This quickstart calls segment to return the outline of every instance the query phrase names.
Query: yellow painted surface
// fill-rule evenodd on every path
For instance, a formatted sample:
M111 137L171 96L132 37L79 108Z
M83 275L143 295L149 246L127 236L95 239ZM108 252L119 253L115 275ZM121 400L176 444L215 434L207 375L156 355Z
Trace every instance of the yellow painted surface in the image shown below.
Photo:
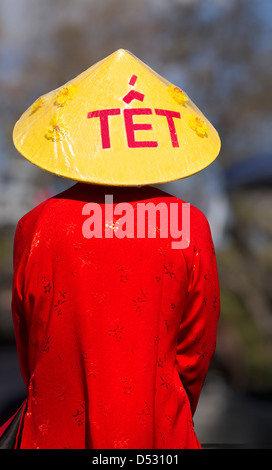
M15 125L13 136L15 146L22 155L34 164L52 173L78 181L109 185L141 185L168 182L189 176L205 168L218 156L220 149L220 139L215 129L184 92L160 76L128 51L120 49L84 72L63 86L39 98L21 117Z

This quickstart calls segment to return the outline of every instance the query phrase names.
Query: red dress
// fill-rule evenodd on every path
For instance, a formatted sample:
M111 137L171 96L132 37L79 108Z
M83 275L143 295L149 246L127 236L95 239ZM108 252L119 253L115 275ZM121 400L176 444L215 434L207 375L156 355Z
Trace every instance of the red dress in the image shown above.
M97 202L105 215L105 194L113 194L113 204L129 201L136 212L137 202L183 203L178 199L152 187L134 188L115 188L78 183L66 191L42 203L22 218L17 225L14 247L14 275L12 308L16 340L21 371L27 390L28 397L20 448L167 449L199 448L200 444L195 434L192 420L210 361L215 349L217 323L219 312L219 289L214 248L208 223L204 215L195 207L190 207L191 229L190 246L185 249L172 249L170 237L120 238L85 238L82 233L82 225L87 216L81 213L86 202ZM119 216L105 221L108 229L112 229ZM154 230L158 232L158 220Z

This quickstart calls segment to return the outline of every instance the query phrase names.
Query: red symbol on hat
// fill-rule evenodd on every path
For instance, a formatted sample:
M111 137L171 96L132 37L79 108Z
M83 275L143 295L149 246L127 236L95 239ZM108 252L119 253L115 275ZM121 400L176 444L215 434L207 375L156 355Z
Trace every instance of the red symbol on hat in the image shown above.
M132 75L131 80L130 78L129 85L135 86L134 85L137 79L137 76L136 75Z
M128 104L130 104L133 100L137 99L136 100L143 102L144 98L145 95L135 90L131 90L123 97L123 101ZM133 86L135 85L137 78L137 76L136 75L132 75L132 76L130 79L129 84Z
M103 149L107 149L111 148L110 133L110 128L109 121L112 116L123 115L128 148L158 147L158 142L155 140L136 140L136 131L152 131L153 127L151 123L134 122L134 116L150 115L154 114L152 108L137 107L135 108L124 108L126 109L115 108L95 110L87 113L87 118L99 118L100 120L101 144ZM165 118L168 126L172 147L174 148L179 146L178 138L174 119L181 119L180 113L175 111L164 109L156 109L154 111L156 116L161 116ZM143 102L145 95L133 89L132 89L123 97L123 101L128 104L135 100ZM129 81L129 86L134 86L137 80L137 76L133 74Z

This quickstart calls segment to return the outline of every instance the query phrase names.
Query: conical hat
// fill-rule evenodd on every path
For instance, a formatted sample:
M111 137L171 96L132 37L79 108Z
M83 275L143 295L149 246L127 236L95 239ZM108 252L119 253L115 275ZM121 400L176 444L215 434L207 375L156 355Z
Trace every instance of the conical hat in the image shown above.
M40 97L21 117L15 125L13 136L15 146L22 155L34 164L52 173L78 181L100 184L125 186L163 183L187 177L207 167L217 156L220 150L220 139L215 129L183 91L160 76L129 52L121 49L96 64L63 86Z

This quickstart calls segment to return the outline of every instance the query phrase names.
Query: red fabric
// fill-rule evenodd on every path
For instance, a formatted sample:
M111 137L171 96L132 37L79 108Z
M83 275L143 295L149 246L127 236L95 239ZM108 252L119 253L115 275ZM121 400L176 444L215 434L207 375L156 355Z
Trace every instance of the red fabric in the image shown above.
M82 223L88 217L81 215L85 202L96 202L105 211L105 194L113 194L113 203L131 202L135 211L137 201L159 203L182 202L177 199L152 187L138 188L117 188L79 184L42 203L20 220L17 227L14 246L14 275L12 309L21 372L28 391L28 402L20 448L132 448L144 449L161 448L176 449L201 447L194 431L192 418L215 346L219 306L219 289L214 249L208 222L199 210L191 206L191 239L189 247L183 250L171 248L170 238L83 238Z

